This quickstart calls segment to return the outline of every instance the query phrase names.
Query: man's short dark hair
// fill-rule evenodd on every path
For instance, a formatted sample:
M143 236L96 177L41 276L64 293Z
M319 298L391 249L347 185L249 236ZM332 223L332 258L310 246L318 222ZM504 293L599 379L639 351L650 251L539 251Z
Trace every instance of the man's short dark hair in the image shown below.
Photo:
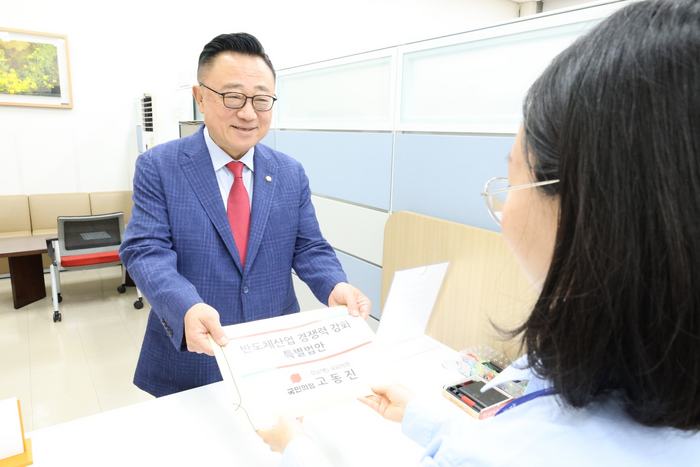
M262 45L257 38L250 34L246 33L232 33L228 34L222 34L216 37L206 44L199 56L197 75L199 81L202 74L219 54L228 52L232 53L236 53L248 56L259 57L264 60L272 72L274 78L276 81L276 74L272 64Z

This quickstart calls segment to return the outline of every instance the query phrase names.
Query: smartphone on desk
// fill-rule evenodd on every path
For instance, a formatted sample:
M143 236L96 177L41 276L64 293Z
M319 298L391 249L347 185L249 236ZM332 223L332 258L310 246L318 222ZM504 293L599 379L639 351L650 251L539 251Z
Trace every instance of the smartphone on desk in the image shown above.
M451 384L445 385L443 389L443 396L452 402L473 417L482 420L492 416L514 398L499 388L495 387L483 392L481 390L487 382L476 376L474 376Z

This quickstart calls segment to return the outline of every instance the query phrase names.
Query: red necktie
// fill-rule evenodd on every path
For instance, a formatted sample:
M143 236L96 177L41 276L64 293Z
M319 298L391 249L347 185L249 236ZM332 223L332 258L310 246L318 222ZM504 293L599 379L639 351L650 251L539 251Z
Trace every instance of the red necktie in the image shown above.
M242 265L245 264L250 222L250 206L248 194L242 180L242 172L244 164L240 162L234 161L226 165L234 176L234 181L229 194L227 205L227 213L234 239L240 255Z

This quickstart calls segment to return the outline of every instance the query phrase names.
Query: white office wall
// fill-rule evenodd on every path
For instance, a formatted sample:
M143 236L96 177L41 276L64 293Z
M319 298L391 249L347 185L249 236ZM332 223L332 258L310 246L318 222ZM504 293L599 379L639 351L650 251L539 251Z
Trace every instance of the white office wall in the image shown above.
M278 69L463 31L517 17L517 5L509 0L357 0L350 2L264 0L246 3L215 0L201 4L155 0L147 1L125 0L107 5L83 0L69 0L59 3L47 0L7 2L3 4L0 25L8 28L68 35L74 108L70 110L0 106L0 195L130 189L134 162L137 155L134 101L146 92L170 97L183 84L192 83L198 55L203 45L216 35L225 32L246 31L258 36Z
M619 0L544 0L543 5L542 12L550 12L556 10L567 8L578 8L591 5L595 5L603 3L613 3Z
M1 26L8 28L66 34L68 39L74 108L70 110L0 106L0 160L3 182L0 186L0 194L25 194L58 192L123 190L130 188L136 149L134 100L145 92L173 91L177 88L176 71L184 56L191 56L187 36L183 35L184 13L173 14L174 9L133 2L119 2L106 9L101 4L72 0L59 4L45 0L34 0L30 2L8 2L2 6ZM158 20L152 21L160 8L164 13ZM172 38L172 43L164 42L163 38Z

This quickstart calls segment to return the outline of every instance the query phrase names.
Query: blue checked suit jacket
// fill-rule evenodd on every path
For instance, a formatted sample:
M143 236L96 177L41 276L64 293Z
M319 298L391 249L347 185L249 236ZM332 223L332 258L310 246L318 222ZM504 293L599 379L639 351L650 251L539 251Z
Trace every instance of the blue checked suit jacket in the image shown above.
M298 312L299 306L292 284L292 269L307 283L319 301L326 304L334 285L347 280L333 249L322 236L311 201L308 180L300 163L290 157L261 144L255 146L254 184L246 265L242 267L201 128L194 135L156 146L138 157L134 179L133 210L120 251L120 256L129 273L152 306L134 380L138 387L158 397L218 381L222 378L214 357L188 352L183 344L185 312L196 303L203 302L219 310L222 326Z

